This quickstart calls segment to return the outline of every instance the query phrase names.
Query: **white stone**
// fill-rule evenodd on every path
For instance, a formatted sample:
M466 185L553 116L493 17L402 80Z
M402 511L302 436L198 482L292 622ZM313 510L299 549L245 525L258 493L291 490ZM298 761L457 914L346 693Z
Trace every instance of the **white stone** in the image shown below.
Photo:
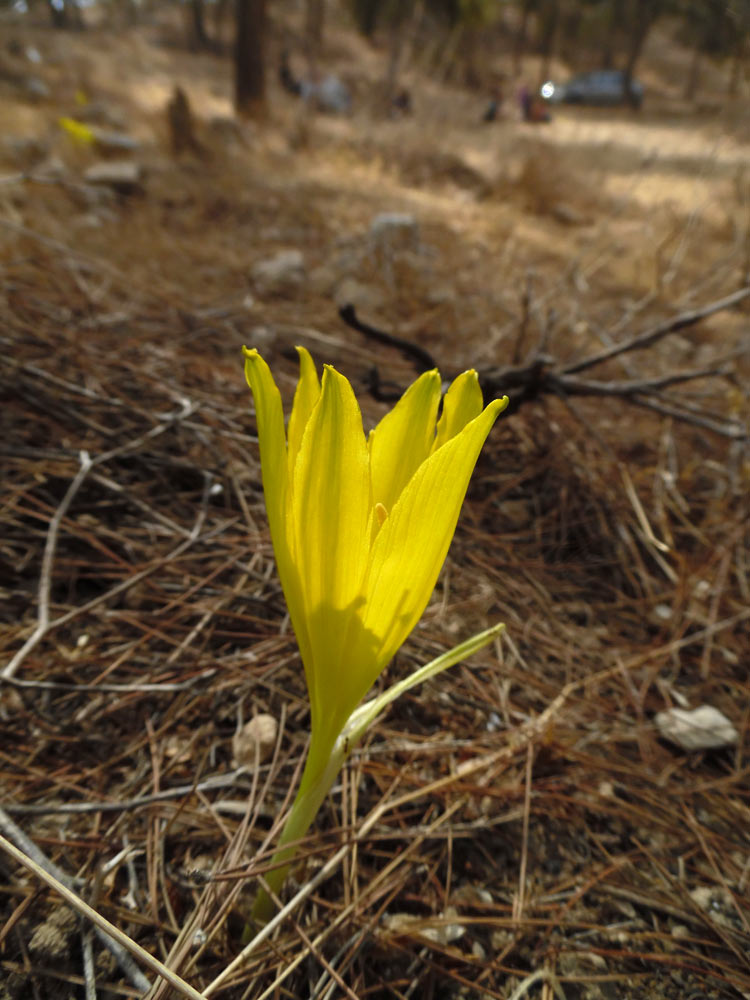
M252 267L252 278L255 286L259 293L265 293L278 294L296 289L305 281L305 267L303 254L298 249L287 249L279 252L272 257L258 262Z
M107 186L124 193L129 193L138 187L142 178L142 169L139 163L128 161L113 160L95 163L84 172L84 181L90 184Z
M249 721L235 734L232 741L234 767L254 767L256 762L263 763L270 759L273 753L276 743L278 731L278 724L276 718L269 714L260 714Z
M718 749L736 744L738 740L738 733L732 724L721 712L709 705L704 705L692 711L674 708L658 713L655 718L656 725L662 738L688 751L708 749Z
M96 145L102 152L111 153L117 152L122 153L132 152L140 149L140 142L134 137L122 132L104 129L94 126L91 129Z
M419 246L419 226L414 216L406 213L381 213L372 220L370 227L370 236L374 244L379 248L390 252L410 250L417 250Z

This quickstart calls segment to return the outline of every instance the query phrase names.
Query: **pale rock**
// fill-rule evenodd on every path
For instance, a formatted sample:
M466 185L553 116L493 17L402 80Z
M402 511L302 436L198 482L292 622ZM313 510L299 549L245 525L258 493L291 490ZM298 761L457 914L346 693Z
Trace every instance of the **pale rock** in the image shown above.
M137 162L122 160L96 162L84 172L84 181L89 184L106 186L124 194L131 193L139 188L143 174L142 167Z
M566 203L558 202L552 206L551 213L556 220L563 225L572 226L582 226L587 224L587 219L582 213L572 206Z
M416 251L419 247L419 226L414 216L406 213L381 213L372 220L370 227L370 239L376 248L387 253L410 251Z
M28 169L39 163L48 154L49 148L47 143L40 138L34 137L6 135L2 140L4 149L12 159L15 165L23 169Z
M330 113L347 113L351 107L351 95L345 83L337 76L330 74L318 82L304 80L300 82L300 96L305 100L315 105L319 110Z
M428 290L426 298L429 305L438 307L443 306L451 306L457 304L457 296L455 291L451 288L447 286L434 286Z
M251 274L255 287L260 294L281 294L298 289L305 280L306 274L303 254L298 249L287 249L279 252L272 257L258 262L253 266Z
M123 132L104 129L95 126L91 128L96 146L102 153L119 153L119 154L136 151L140 149L140 142L135 138Z
M101 101L93 101L75 109L75 117L79 120L118 132L123 132L126 127L126 117L122 111Z
M26 77L22 83L22 88L26 96L33 101L39 101L48 99L51 93L49 87L44 80L38 77Z
M719 711L708 704L693 710L686 710L678 708L671 708L656 715L655 721L661 737L687 751L723 748L736 744L738 740L738 734L732 723Z
M377 310L384 306L386 299L385 295L375 286L363 283L351 277L346 277L335 287L334 300L338 308L343 308L348 305L354 306L358 310L364 310L368 311Z
M450 922L458 916L454 907L447 907L444 913L438 917L438 922L430 926L430 918L417 916L409 913L397 913L386 915L383 919L384 928L394 934L409 934L442 945L446 945L463 937L466 932L466 927L458 923Z
M77 927L76 915L66 906L62 905L53 911L44 922L37 926L28 944L29 950L33 955L51 961L60 961L68 952L71 938Z
M35 173L36 177L52 180L61 178L66 174L67 170L65 165L60 156L52 155L41 163L35 168Z
M269 760L273 753L276 743L278 731L278 724L276 718L269 714L260 714L249 721L239 730L235 734L232 741L233 761L235 767L254 767L256 762L263 763Z

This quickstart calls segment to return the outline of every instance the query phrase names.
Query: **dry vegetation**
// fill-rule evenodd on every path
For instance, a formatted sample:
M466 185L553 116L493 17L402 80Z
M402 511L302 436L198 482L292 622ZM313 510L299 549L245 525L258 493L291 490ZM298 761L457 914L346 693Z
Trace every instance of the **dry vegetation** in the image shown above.
M414 77L415 118L382 122L360 107L350 119L309 118L274 88L271 121L262 129L229 126L228 64L167 47L153 26L121 33L54 34L42 29L14 29L22 44L38 47L51 96L32 105L7 80L0 91L5 133L0 176L2 391L0 832L13 841L23 831L94 907L200 990L241 950L248 908L306 743L307 711L302 672L277 581L267 532L249 393L242 379L240 345L261 346L290 398L296 371L289 349L298 341L348 374L360 392L367 423L383 410L366 392L375 366L383 380L405 387L414 371L400 352L370 343L338 320L335 302L350 297L369 320L429 350L445 373L519 363L536 349L569 363L748 284L748 129L741 105L710 115L674 107L663 37L645 57L654 94L641 115L563 112L541 131L508 118L489 128L480 126L481 99ZM723 362L722 373L659 398L709 411L733 438L611 398L532 398L500 420L479 464L445 572L423 620L388 672L392 679L489 623L507 622L506 640L396 704L348 765L306 844L306 879L338 850L336 867L215 996L260 997L736 998L750 996L750 803L748 793L750 601L747 318L747 301L598 368L592 377L618 381ZM137 985L37 879L0 851L0 998L83 997L88 946L100 996L137 996ZM141 139L145 179L139 191L123 196L81 182L95 154L57 128L81 87ZM689 755L657 738L655 712L707 703L725 712L740 734L733 748ZM273 758L256 771L233 768L232 737L241 720L267 711L281 722ZM383 57L333 25L329 58L365 96ZM190 94L201 149L171 156L164 108L176 81ZM303 251L305 274L282 289L260 288L253 266L288 247ZM374 244L369 223L382 211L411 213L419 226L417 241L397 248Z

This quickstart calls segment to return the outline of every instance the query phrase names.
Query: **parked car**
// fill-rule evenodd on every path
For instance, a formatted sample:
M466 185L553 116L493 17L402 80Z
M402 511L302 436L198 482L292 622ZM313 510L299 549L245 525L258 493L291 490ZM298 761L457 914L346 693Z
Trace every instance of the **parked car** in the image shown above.
M643 84L632 78L629 87L629 98L626 92L625 75L621 70L605 69L585 73L574 77L566 83L560 84L550 81L545 82L541 88L540 93L545 100L555 103L576 103L594 105L615 105L629 102L638 109L642 104L644 92Z

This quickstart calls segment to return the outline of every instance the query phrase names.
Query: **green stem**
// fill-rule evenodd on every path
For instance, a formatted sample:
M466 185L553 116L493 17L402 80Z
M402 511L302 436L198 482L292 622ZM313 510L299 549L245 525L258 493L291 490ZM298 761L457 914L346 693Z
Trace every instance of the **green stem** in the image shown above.
M280 837L279 846L272 860L273 867L265 877L271 893L278 894L283 886L297 850L294 843L305 836L327 794L345 762L368 728L393 700L410 688L432 677L481 649L498 636L505 626L501 624L475 635L414 672L408 677L390 687L381 695L361 705L353 711L327 757L311 742L297 795ZM269 892L262 888L256 897L252 911L252 919L261 924L267 922L273 914L274 905ZM321 757L325 762L321 767Z
M265 877L270 892L279 895L298 849L293 843L304 837L313 821L325 797L332 786L352 748L348 742L338 739L335 744L322 771L319 764L320 755L312 753L310 748L297 794L279 840L279 845L272 859L272 868ZM260 924L266 923L273 914L274 905L269 892L261 888L254 902L251 917Z

